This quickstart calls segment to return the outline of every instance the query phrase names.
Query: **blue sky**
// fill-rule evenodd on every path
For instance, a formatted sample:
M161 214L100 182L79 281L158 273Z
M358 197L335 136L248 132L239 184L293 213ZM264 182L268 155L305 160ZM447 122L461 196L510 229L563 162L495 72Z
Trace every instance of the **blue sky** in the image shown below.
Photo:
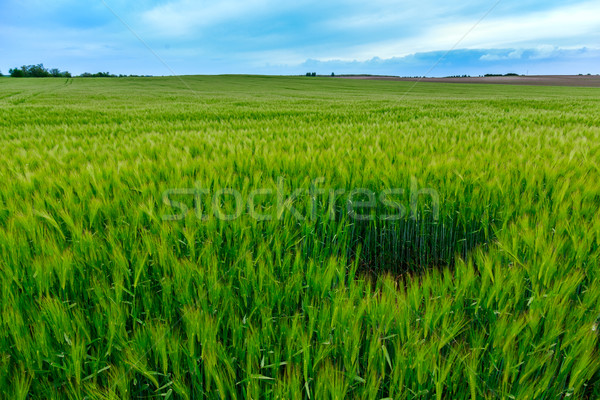
M120 0L0 0L0 70L6 74L10 67L39 63L74 73L108 71L113 73L162 75L183 74L253 73L264 74L300 74L311 70L321 74L362 73L419 76L476 75L488 73L571 74L587 73L600 74L600 1L552 0L503 0L454 2L435 0L405 1L379 0L362 1L354 0L299 0L292 2L269 0L162 0L139 0L135 2ZM131 27L132 33L122 21Z

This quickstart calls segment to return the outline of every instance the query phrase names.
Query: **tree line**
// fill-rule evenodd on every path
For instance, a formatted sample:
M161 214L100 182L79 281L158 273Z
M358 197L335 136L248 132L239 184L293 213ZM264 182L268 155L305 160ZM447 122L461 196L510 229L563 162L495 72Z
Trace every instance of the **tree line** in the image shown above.
M61 71L56 68L48 69L43 66L43 64L38 64L36 65L25 65L19 68L15 68L9 69L9 73L11 77L71 77L70 72L66 71Z
M9 69L9 73L11 77L54 77L71 78L72 74L67 71L62 71L56 68L49 69L45 68L43 64L38 64L36 65L26 65L19 67ZM94 73L84 72L78 76L81 77L126 77L127 75L117 75L106 72L100 72ZM128 75L130 77L138 77L138 75ZM0 71L0 76L3 76L1 72Z

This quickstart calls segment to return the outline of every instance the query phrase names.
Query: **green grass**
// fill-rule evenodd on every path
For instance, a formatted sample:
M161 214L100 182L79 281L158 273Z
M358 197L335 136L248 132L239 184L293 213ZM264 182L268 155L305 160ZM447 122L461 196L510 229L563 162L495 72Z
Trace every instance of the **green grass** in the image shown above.
M600 91L586 88L421 84L394 82L307 78L216 77L90 79L0 79L0 398L21 399L221 398L516 399L600 398L600 212ZM191 211L182 221L166 221L161 217L178 211L162 198L168 189L236 189L245 200L254 189L277 189L279 183L288 191L305 190L292 205L307 219L297 220L289 209L278 210L275 196L257 197L257 210L282 217L259 222L245 209L237 220L197 219ZM330 206L327 196L314 192L317 177L322 189L406 190L392 199L409 210L411 186L434 189L440 196L438 220L428 196L420 196L413 212L396 221L381 218L391 210L378 202L373 221L356 221L347 211L344 196ZM193 196L173 195L169 199L193 206ZM214 208L209 199L200 199L205 215ZM232 212L232 201L225 202L223 212Z

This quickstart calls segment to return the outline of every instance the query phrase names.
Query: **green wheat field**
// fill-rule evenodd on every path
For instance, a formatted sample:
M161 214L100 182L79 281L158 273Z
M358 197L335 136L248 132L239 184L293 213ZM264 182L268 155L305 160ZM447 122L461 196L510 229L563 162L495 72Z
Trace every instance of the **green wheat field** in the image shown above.
M186 76L158 78L0 79L0 398L5 399L512 399L600 399L600 94L599 89L394 82L300 77Z

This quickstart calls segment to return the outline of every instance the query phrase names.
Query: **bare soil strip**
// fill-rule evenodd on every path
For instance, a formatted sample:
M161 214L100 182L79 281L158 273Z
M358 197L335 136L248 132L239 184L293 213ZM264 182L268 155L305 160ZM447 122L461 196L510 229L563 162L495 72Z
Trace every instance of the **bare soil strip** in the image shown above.
M402 81L437 82L442 83L471 83L494 84L522 85L545 86L563 86L586 87L600 87L600 75L560 75L516 76L497 76L475 77L460 77L438 78L407 78L391 76L361 75L340 75L335 78L350 79L381 80Z

